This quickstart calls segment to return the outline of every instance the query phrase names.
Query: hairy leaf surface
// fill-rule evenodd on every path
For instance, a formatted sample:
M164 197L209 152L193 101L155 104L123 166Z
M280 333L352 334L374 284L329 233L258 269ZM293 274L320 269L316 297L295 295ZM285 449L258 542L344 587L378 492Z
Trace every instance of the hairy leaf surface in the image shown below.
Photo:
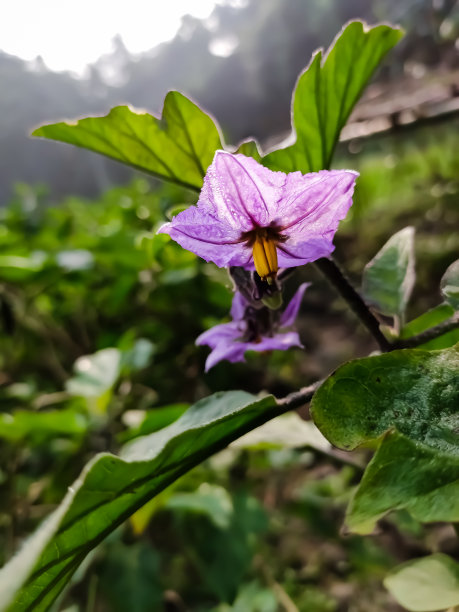
M362 533L370 532L379 518L391 509L405 507L421 521L459 520L459 347L439 351L402 350L349 362L341 367L325 381L313 398L311 409L316 424L325 436L338 447L350 450L384 436L374 457L368 466L354 499L348 510L347 523L352 530Z

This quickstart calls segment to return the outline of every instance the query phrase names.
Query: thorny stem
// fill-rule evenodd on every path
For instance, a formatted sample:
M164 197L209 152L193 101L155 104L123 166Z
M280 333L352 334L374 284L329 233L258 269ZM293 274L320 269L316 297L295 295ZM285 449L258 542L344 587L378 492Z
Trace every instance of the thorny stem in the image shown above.
M383 352L393 350L392 345L380 330L380 324L360 295L353 287L342 271L334 260L330 258L320 258L315 263L318 268L347 302L351 308L361 321L365 325L376 341Z

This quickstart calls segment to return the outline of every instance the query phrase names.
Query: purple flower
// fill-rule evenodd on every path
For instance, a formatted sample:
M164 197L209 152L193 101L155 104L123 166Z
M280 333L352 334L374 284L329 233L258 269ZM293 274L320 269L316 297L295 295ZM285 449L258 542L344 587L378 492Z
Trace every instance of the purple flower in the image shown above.
M303 175L299 172L290 173L274 172L259 164L253 159L240 154L217 151L204 179L204 184L197 204L180 213L159 229L159 233L167 233L182 246L208 261L213 261L218 267L241 266L250 270L256 269L261 278L270 282L276 275L278 267L285 268L299 266L329 255L334 249L332 241L340 220L344 218L352 202L352 196L357 173L349 170L322 171Z
M197 338L196 345L208 345L212 350L206 361L205 368L206 372L220 361L225 360L232 362L244 361L245 351L252 350L260 352L275 350L286 350L292 346L302 347L298 333L292 330L287 332L286 328L291 328L295 322L304 292L309 284L302 283L282 314L265 307L255 308L237 291L234 296L231 309L232 322L220 324L206 331Z

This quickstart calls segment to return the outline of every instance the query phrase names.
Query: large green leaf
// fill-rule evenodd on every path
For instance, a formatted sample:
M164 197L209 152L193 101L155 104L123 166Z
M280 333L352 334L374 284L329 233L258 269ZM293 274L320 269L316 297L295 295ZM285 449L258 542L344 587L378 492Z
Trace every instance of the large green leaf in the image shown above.
M211 118L192 102L180 93L175 91L167 93L161 120L145 112L136 111L126 106L115 107L104 117L91 117L69 122L64 122L42 126L35 130L32 135L65 142L100 153L128 165L163 179L196 190L201 188L204 175L213 158L215 151L222 148L219 130Z
M368 467L348 512L347 523L352 530L364 533L371 531L376 520L393 508L405 507L421 520L459 520L459 435L459 346L439 351L403 350L353 361L340 367L317 391L312 401L311 410L316 424L325 436L338 447L349 450L378 439L385 434L378 450Z
M405 509L417 520L423 522L446 521L459 521L459 455L439 451L426 444L415 441L394 430L386 434L373 458L368 465L360 484L347 510L346 524L350 531L362 534L372 533L377 520L393 509Z
M413 612L431 612L459 606L459 564L446 555L440 553L407 562L395 568L384 580L384 585L404 608Z
M362 280L362 291L364 298L380 312L385 315L397 317L398 321L403 322L405 310L414 285L415 277L414 266L415 262L414 249L414 227L406 227L392 236L375 256L365 267Z
M270 152L264 159L264 164L273 169L287 172L299 170L304 173L329 168L340 133L361 94L362 90L385 55L402 37L402 30L386 25L381 25L369 28L357 20L348 24L330 47L323 62L321 49L316 53L308 67L299 77L294 94L292 108L293 131L287 142L295 141L290 146Z
M88 552L136 510L187 471L241 435L281 413L285 408L280 407L271 395L260 400L242 390L225 393L218 393L195 404L180 419L164 429L128 444L120 457L109 454L98 455L88 464L78 480L74 483L60 506L28 541L21 550L0 572L0 609L18 612L31 611L38 612L47 610Z

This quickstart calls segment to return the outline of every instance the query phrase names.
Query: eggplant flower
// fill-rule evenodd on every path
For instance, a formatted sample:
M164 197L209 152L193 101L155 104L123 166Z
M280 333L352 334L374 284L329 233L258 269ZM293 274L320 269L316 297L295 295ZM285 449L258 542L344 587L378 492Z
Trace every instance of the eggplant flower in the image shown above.
M304 292L310 283L302 283L282 314L265 307L255 308L237 291L234 296L230 313L233 320L228 323L219 324L200 335L196 340L196 345L208 345L212 350L206 361L205 368L206 372L220 361L225 360L232 362L244 361L245 352L251 350L261 352L275 350L286 350L292 347L302 347L298 333L291 329L295 322Z
M334 248L332 241L340 220L344 218L352 203L352 196L357 173L349 170L322 171L308 174L275 172L261 165L253 159L240 154L217 151L204 179L204 184L197 204L180 213L159 229L159 233L167 233L184 248L220 267L239 266L249 270L255 269L261 278L270 282L275 278L279 267L286 268L299 266L330 255Z

